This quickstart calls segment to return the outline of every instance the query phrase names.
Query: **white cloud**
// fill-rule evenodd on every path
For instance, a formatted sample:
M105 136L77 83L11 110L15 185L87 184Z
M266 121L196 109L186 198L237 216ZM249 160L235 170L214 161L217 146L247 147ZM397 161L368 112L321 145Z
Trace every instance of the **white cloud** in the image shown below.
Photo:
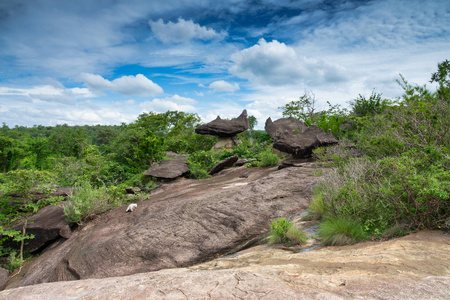
M154 96L158 94L163 93L163 89L158 85L143 75L139 74L135 76L123 76L114 80L110 81L106 79L99 75L91 74L87 73L83 73L80 77L83 82L88 86L88 88L95 92L103 91L108 90L124 95L129 96Z
M235 83L229 83L223 80L218 80L220 81L215 81L210 84L208 88L212 89L217 92L234 92L240 89L239 84Z
M267 42L261 38L256 45L233 54L230 58L235 64L228 70L233 74L239 77L247 79L253 83L264 85L276 86L291 85L300 85L303 83L317 84L330 81L333 82L345 80L345 73L343 68L337 65L325 62L319 59L315 59L307 58L298 54L295 49L277 41Z
M28 102L32 101L55 102L66 104L71 104L75 103L76 99L80 99L94 96L88 89L84 88L74 88L68 89L59 84L57 86L49 85L45 85L35 86L28 88L22 88L0 87L0 95L2 98L9 97L9 98L13 97L18 100L22 99L22 101Z
M195 100L190 98L182 97L178 95L173 96L160 99L156 98L151 101L147 101L140 104L144 111L163 112L170 110L175 111L173 110L179 111L196 112L196 108L193 106L198 102Z
M179 18L177 24L170 21L166 24L161 18L157 21L149 21L149 24L156 38L164 43L180 43L187 42L194 39L204 40L205 41L215 39L222 39L226 35L223 31L219 33L214 30L210 28L205 27L195 23L191 20L186 20Z

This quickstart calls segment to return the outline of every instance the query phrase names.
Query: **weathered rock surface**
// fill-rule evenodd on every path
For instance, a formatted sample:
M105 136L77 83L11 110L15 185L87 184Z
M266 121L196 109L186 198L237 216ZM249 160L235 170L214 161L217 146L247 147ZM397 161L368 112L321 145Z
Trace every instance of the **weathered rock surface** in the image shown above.
M4 289L6 286L8 282L9 276L9 271L1 267L0 268L0 291Z
M273 138L271 139L276 139L280 135L287 131L287 132L291 133L296 131L301 132L305 131L309 127L305 123L297 119L291 117L287 118L281 118L274 121L270 117L266 120L265 127L265 131Z
M38 250L45 245L61 236L65 238L70 237L71 233L70 225L63 212L63 208L55 205L50 205L43 208L36 214L28 218L27 222L26 231L27 234L32 234L36 237L27 241L24 248L32 252L33 252ZM11 228L15 230L22 230L25 222L22 222ZM15 248L19 248L17 244Z
M447 299L450 288L450 236L440 231L427 231L384 242L370 242L344 247L328 247L310 252L296 253L279 249L256 248L244 251L231 258L222 258L200 265L188 268L164 270L128 276L64 282L48 283L0 292L0 299L10 300L33 299L188 299L365 299Z
M238 160L238 155L234 155L232 156L227 158L221 161L214 166L214 167L207 173L211 175L219 172L226 168L232 167Z
M181 156L173 158L166 160L164 160L159 163L152 164L152 166L145 172L143 174L148 176L152 176L157 178L172 179L179 177L188 172L189 172L189 168L185 157Z
M244 110L238 118L231 120L222 120L219 116L214 120L206 124L201 125L194 129L197 134L204 134L213 135L221 137L231 137L248 129L249 127L249 123L246 110Z
M265 124L265 130L273 139L273 147L283 152L289 153L299 157L308 157L312 155L312 151L317 147L333 145L338 143L337 139L333 136L331 132L326 132L322 129L314 125L307 127L303 122L290 118L276 120L274 123L269 117Z
M216 143L213 147L213 150L220 150L224 148L231 150L233 149L233 147L237 146L243 142L236 136L231 136L233 137L219 137L218 141Z
M279 171L275 169L249 169L245 167L228 169L211 178L203 180L182 180L163 185L151 193L151 200L138 202L138 209L131 214L125 212L125 208L121 207L104 214L74 233L69 239L59 246L45 252L32 263L23 268L20 274L10 286L24 286L46 282L119 276L158 270L165 268L184 267L208 260L238 248L245 244L248 240L268 231L271 219L288 215L306 208L310 201L311 189L318 179L312 172L316 167L310 164L299 168L290 168ZM239 178L240 174L251 171L248 178Z

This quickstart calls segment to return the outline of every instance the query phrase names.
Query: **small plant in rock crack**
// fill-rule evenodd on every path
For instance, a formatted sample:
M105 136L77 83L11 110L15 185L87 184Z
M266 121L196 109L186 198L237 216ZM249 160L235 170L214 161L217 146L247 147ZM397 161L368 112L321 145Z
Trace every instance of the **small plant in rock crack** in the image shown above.
M307 238L301 229L294 223L289 221L285 218L278 219L272 220L271 225L271 233L269 239L269 244L277 244L300 245L306 243Z

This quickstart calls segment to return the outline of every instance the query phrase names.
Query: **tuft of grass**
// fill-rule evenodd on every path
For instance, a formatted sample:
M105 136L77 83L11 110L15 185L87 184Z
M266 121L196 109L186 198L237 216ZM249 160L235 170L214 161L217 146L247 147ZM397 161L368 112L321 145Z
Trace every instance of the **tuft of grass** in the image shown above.
M313 196L313 200L312 200L308 209L308 214L307 219L310 220L320 220L325 214L327 210L325 205L323 201L323 197L321 191L319 190L315 190Z
M296 245L300 245L306 243L307 239L308 239L300 228L294 223L286 220L286 218L279 218L281 219L272 220L271 225L271 233L269 237L269 244L281 244Z
M339 218L329 217L322 222L319 228L319 235L322 239L324 244L330 246L350 245L358 242L358 241L366 239L367 235L362 225L358 222L352 219L346 218Z

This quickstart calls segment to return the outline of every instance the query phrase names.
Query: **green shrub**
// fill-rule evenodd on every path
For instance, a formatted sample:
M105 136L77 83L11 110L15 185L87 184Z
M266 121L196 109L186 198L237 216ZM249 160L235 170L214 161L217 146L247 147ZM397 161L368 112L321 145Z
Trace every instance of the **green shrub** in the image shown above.
M258 162L259 160L258 166L261 167L272 167L277 165L279 161L279 159L278 155L274 154L271 149L271 148L267 147L265 151L261 152L258 156Z
M344 245L348 245L353 244L359 241L368 238L361 224L354 219L346 218L335 218L331 217L326 219L320 224L319 229L319 235L325 245L335 246Z
M139 187L142 191L147 192L153 190L158 187L157 180L153 177L145 175L141 173L137 174L136 174L122 184L125 188L128 187Z
M120 206L133 200L126 197L124 189L114 186L109 188L105 187L101 187L97 188L92 186L88 181L77 182L67 199L68 204L64 208L64 212L69 222L74 222L78 224L82 224L87 219L95 215Z
M190 172L189 177L196 179L206 178L211 177L208 172L218 161L218 154L212 150L206 151L198 151L193 153L189 155L188 159Z
M271 228L269 240L269 244L275 244L280 243L293 245L306 243L307 238L303 232L298 228L297 224L290 222L285 218L279 218L281 219L272 220L271 224Z
M11 273L12 273L22 266L25 260L17 256L17 252L13 250L14 251L11 251L7 259L7 263L4 265L3 266Z
M382 99L381 94L374 91L373 90L371 95L368 99L360 94L357 98L351 101L350 104L352 108L352 113L357 117L362 117L366 116L379 114L383 112L386 108L393 104L391 100L386 99Z

